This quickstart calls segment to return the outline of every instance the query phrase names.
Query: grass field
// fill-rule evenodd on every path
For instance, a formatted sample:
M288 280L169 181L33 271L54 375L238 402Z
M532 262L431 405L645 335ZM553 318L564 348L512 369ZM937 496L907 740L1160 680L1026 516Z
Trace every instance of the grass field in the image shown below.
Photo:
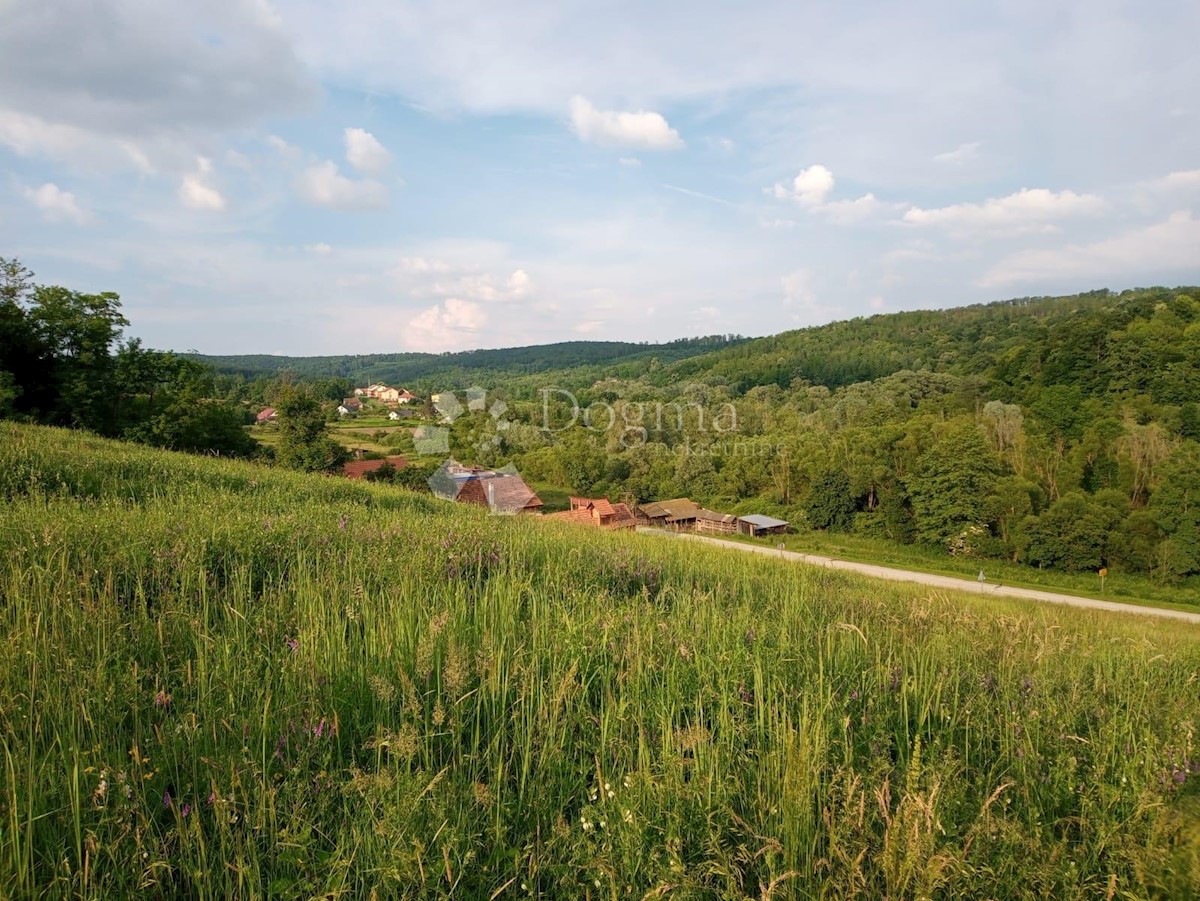
M397 489L154 451L57 430L0 426L0 897L571 898L1188 898L1200 893L1199 629L1135 618L944 595L741 555L709 555L650 536L604 534L525 518L496 518Z

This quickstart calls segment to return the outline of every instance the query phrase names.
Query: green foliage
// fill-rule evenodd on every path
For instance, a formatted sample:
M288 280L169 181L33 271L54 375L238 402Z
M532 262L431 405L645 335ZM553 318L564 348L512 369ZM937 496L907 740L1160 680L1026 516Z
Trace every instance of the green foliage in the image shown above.
M1081 492L1072 492L1053 503L1045 512L1027 522L1025 529L1027 540L1025 558L1032 565L1053 567L1069 571L1097 570L1105 564L1108 536L1115 517L1111 508L1106 508Z
M1180 445L1164 463L1159 473L1161 484L1153 495L1151 506L1155 522L1165 533L1171 545L1163 558L1165 574L1172 578L1177 578L1200 571L1200 443L1188 441Z
M279 439L276 449L276 460L283 467L304 472L331 472L340 468L349 457L343 446L327 435L326 413L320 401L306 387L284 386L275 402Z
M1195 626L938 593L744 554L707 554L659 537L586 532L529 517L500 518L393 488L170 454L64 431L0 423L0 635L0 897L801 898L819 897L1184 898L1200 894L1195 757L1200 704L1190 686L1200 666L1200 633Z
M908 490L914 512L918 538L926 543L945 546L968 530L986 528L988 501L996 487L1000 467L979 426L972 422L954 424L920 459L919 469L908 482Z
M822 474L812 486L805 506L805 510L809 524L814 528L828 530L847 531L852 527L858 504L857 499L853 496L849 477L843 471L832 471Z

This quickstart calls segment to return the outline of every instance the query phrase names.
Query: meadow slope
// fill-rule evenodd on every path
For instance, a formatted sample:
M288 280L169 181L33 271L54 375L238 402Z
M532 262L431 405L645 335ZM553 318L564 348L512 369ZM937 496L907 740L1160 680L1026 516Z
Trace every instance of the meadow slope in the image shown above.
M599 534L545 522L494 518L396 489L145 449L58 430L0 425L0 897L688 898L1184 898L1200 892L1200 755L1193 736L1200 716L1200 627L960 596L635 536Z

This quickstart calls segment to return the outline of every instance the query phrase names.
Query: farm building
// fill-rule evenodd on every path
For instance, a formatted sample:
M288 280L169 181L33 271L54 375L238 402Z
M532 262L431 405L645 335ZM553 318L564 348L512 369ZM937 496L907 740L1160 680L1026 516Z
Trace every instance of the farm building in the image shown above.
M782 534L786 532L789 526L789 522L758 514L753 514L739 517L738 529L741 533L756 537L773 534Z
M365 460L357 460L348 462L343 465L343 475L348 478L355 479L364 479L367 474L383 467L385 463L389 463L396 469L402 469L408 464L404 456L390 456L385 459Z
M257 414L255 420L257 424L261 424L274 421L277 419L277 413L275 409L271 407L266 407Z
M701 508L688 498L678 498L639 505L636 516L646 524L661 528L680 530L689 530L693 528Z
M695 531L699 533L720 534L731 534L737 532L737 517L731 514L724 514L702 508L698 512L694 527Z
M516 471L496 471L475 467L469 467L450 461L440 468L430 480L430 487L435 495L443 499L487 507L493 513L506 515L539 512L544 503Z
M551 514L547 517L580 524L609 529L635 529L638 522L629 506L624 503L611 503L607 497L593 499L576 497L570 497L570 510Z

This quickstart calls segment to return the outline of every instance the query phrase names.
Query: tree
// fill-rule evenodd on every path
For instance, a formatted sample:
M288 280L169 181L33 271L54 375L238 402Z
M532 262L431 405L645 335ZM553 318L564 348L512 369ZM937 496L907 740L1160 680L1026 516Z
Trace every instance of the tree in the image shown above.
M1159 471L1160 483L1151 499L1149 508L1157 525L1161 528L1170 544L1169 553L1163 558L1169 563L1170 575L1177 577L1200 571L1200 443L1188 440L1182 443L1162 464Z
M837 531L849 531L853 524L858 507L857 499L853 496L849 477L842 470L832 470L824 473L814 482L805 505L805 511L810 525L818 529Z
M276 460L284 467L307 472L330 472L340 468L349 457L345 449L326 433L326 418L320 402L305 388L285 384L279 391L275 404L280 439L276 451Z
M973 422L964 422L953 427L922 456L917 473L909 480L908 490L916 520L918 537L921 541L946 547L951 541L970 529L986 526L988 501L994 490L999 470L999 463L979 427Z
M258 443L248 435L243 426L244 418L240 408L222 401L209 399L193 388L180 393L158 414L149 420L129 430L124 437L172 450L240 457L253 457L259 450Z
M1109 534L1116 521L1115 511L1097 502L1082 492L1071 492L1054 503L1040 516L1028 520L1025 527L1027 542L1025 554L1026 561L1033 565L1073 571L1098 570L1105 562Z

